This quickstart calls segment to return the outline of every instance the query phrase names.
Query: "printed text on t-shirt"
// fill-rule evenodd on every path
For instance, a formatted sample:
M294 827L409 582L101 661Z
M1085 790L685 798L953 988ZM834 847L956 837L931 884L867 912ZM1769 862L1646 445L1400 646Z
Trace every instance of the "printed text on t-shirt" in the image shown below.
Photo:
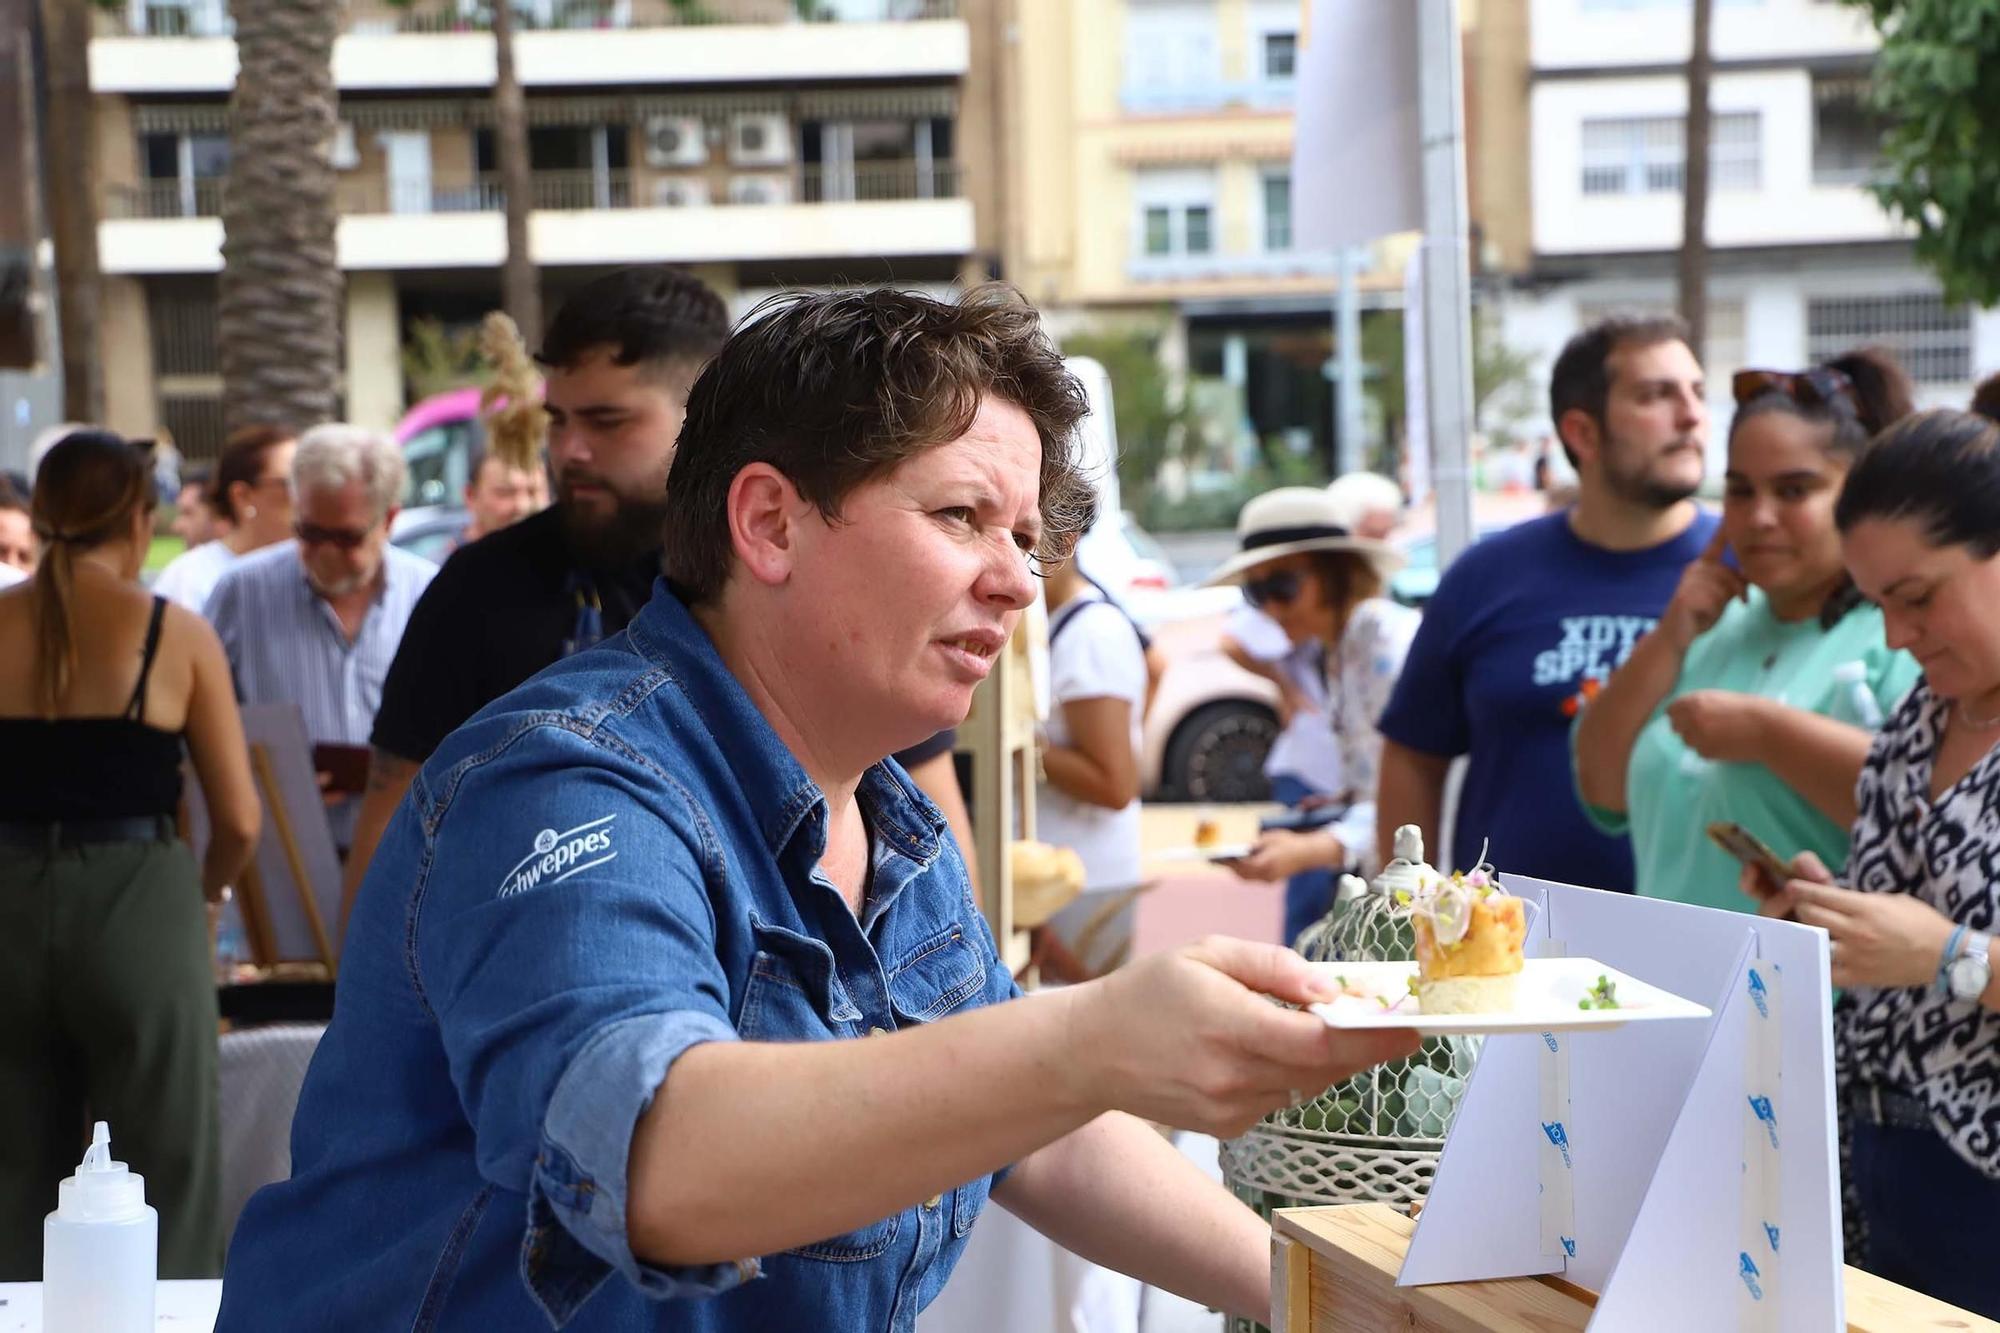
M1562 618L1561 623L1562 637L1557 647L1537 654L1533 664L1533 684L1540 686L1563 684L1581 678L1603 679L1624 662L1639 637L1653 628L1657 621L1650 617L1625 615L1593 615Z

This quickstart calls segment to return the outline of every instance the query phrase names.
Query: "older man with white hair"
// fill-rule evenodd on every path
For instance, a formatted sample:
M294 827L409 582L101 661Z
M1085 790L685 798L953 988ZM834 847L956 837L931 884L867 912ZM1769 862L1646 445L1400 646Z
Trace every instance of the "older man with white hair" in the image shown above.
M366 746L384 683L411 612L437 567L387 543L407 470L397 445L378 432L334 422L310 430L299 440L291 470L296 503L295 539L249 555L221 578L207 604L205 614L222 639L241 700L246 703L297 702L303 713L307 734L316 745ZM336 844L345 850L351 838L358 801L332 795L328 809ZM322 773L322 783L338 791L338 774Z

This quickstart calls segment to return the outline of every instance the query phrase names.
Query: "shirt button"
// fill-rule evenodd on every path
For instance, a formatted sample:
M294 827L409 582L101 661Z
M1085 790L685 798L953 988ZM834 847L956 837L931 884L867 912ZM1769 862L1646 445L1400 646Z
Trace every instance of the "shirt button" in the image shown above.
M931 1210L935 1210L940 1206L942 1199L942 1194L934 1195L924 1203L925 1208Z
M879 1026L872 1026L868 1029L867 1036L872 1037L876 1037L888 1035L887 1030Z

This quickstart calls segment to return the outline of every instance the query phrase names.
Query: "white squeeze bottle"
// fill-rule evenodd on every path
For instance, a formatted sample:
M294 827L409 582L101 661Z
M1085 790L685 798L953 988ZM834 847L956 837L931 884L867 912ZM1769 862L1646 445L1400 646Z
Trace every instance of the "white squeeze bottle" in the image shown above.
M1837 664L1832 673L1835 681L1846 689L1850 706L1853 710L1857 724L1870 729L1880 729L1884 720L1879 704L1867 685L1867 668L1864 662L1856 660Z
M57 1208L44 1223L43 1333L154 1333L158 1214L145 1202L143 1177L130 1171L125 1163L112 1160L107 1122L97 1121L92 1142L76 1172L59 1184Z

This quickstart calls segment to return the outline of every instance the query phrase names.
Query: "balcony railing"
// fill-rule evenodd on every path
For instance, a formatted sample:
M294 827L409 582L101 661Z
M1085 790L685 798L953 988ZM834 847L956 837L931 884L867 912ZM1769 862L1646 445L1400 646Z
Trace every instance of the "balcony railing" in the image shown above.
M593 170L539 171L530 176L535 210L580 211L662 207L689 208L898 201L958 197L962 171L956 162L887 161L838 166L808 166L758 173L665 175ZM414 215L493 212L504 210L505 196L496 173L457 183L377 177L341 180L337 187L337 206L344 215ZM110 191L108 216L121 219L157 219L220 216L221 180L151 181Z
M132 186L112 187L108 193L107 216L114 219L159 219L189 217L215 217L220 215L223 183L221 178L151 180Z
M956 18L959 0L705 0L515 0L516 31L578 31L742 24L897 22ZM446 0L416 0L406 7L375 0L351 0L345 31L359 35L480 32L490 29L490 6ZM102 15L103 30L127 37L229 37L234 29L221 3L152 3Z

